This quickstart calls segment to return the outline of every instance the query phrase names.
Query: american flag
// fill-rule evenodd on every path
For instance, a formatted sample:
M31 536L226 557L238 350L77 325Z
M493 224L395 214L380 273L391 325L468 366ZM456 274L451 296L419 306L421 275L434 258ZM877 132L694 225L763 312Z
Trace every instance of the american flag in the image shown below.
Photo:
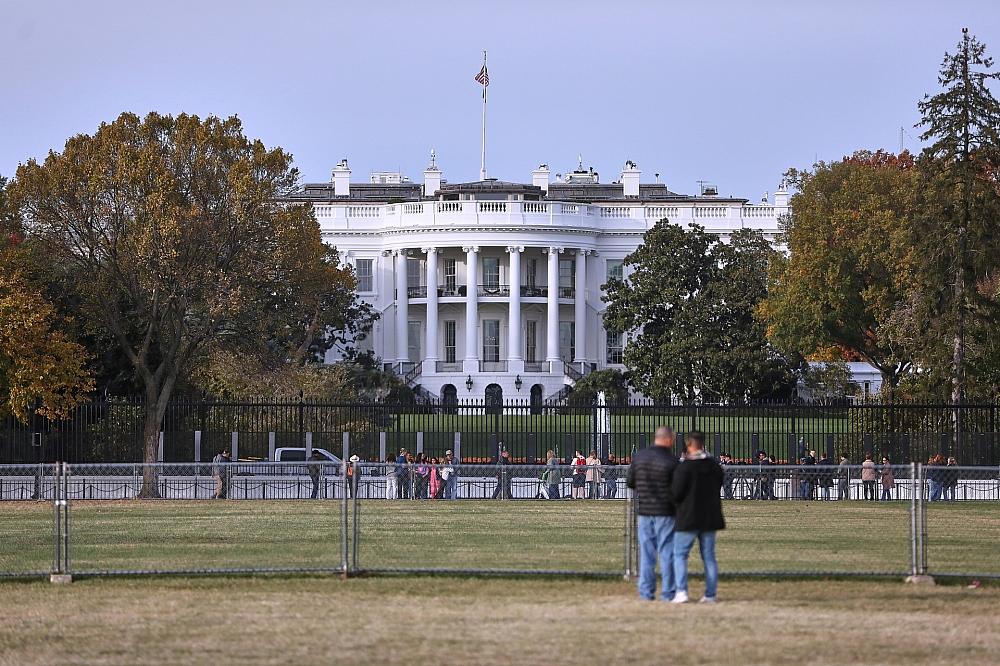
M475 80L479 83L485 87L489 85L489 78L488 74L487 67L484 63L480 72L476 75Z

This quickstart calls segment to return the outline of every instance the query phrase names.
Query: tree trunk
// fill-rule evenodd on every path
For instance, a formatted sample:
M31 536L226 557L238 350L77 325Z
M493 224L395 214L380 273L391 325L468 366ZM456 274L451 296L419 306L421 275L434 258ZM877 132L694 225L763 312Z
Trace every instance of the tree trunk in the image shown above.
M162 418L157 409L158 399L147 390L144 408L143 441L143 464L142 485L138 496L142 498L159 498L158 479L158 469L156 465L158 461L159 437Z

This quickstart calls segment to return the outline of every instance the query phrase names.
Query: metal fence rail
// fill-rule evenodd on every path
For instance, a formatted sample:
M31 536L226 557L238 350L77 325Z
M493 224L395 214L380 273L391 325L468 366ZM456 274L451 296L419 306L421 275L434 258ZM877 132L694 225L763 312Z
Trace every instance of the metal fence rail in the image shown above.
M384 460L401 448L436 455L460 445L464 463L482 463L493 459L502 444L517 462L535 463L551 448L567 463L575 448L614 454L625 461L634 449L650 445L655 427L668 424L681 434L696 428L708 434L708 449L714 454L729 453L737 460L751 464L762 449L778 460L796 462L810 449L833 458L844 452L853 463L860 463L866 451L898 462L924 462L933 454L953 455L964 465L1000 465L996 403L962 405L870 402L851 404L666 405L640 402L606 406L567 404L544 406L517 399L491 405L481 401L461 401L450 404L343 403L305 400L223 401L174 399L168 406L157 445L159 460L166 462L199 462L208 460L222 447L236 445L241 459L269 459L276 448L313 446L340 455L346 441L349 451L368 461ZM142 433L144 406L140 400L110 398L82 405L65 420L49 420L34 413L24 424L12 417L0 420L0 463L143 461Z
M421 573L522 575L631 576L637 569L635 515L625 465L454 465L308 462L304 463L0 465L0 480L15 499L4 505L0 528L0 576L234 573L256 572ZM943 464L880 465L872 461L862 465L727 465L722 495L728 524L717 545L724 576L899 576L913 574L1000 578L995 549L1000 539L1000 469Z

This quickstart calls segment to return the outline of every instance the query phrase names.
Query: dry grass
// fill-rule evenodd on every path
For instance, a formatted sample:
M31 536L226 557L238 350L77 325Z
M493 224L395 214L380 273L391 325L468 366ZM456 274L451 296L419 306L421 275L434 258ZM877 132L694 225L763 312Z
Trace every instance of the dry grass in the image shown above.
M0 664L272 663L411 664L690 663L993 664L1000 649L999 588L915 587L893 581L723 582L717 607L639 602L631 585L616 581L516 580L423 577L355 579L344 582L330 577L288 578L87 579L64 587L38 583L0 583Z

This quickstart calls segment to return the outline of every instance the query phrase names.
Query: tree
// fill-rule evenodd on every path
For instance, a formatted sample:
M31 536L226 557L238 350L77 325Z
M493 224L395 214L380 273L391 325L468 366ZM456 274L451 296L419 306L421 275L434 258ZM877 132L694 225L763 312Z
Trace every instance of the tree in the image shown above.
M211 351L229 350L242 354L284 354L298 360L332 342L328 331L348 329L349 309L337 314L336 305L350 302L354 276L339 269L323 248L311 207L285 204L280 198L295 187L298 175L287 153L245 138L238 118L148 115L142 119L126 112L91 135L72 136L61 153L51 152L41 165L33 160L20 167L10 192L12 203L30 236L44 249L59 280L72 287L82 316L110 334L134 369L144 391L144 460L156 461L159 428L171 394L199 359ZM144 473L142 494L156 495L156 470L150 465Z
M951 401L961 403L966 395L967 348L970 318L994 318L998 312L997 301L990 297L990 290L978 288L1000 264L1000 234L996 234L996 221L1000 216L1000 192L997 187L1000 168L1000 104L992 94L987 83L998 78L1000 73L990 71L993 63L982 43L965 29L955 54L946 53L938 75L941 91L920 101L922 140L930 142L920 158L921 194L913 236L921 282L913 308L919 327L936 331L938 339L947 338L950 353L949 374ZM933 345L924 348L926 364L935 365Z
M609 330L629 332L623 356L634 388L659 402L673 400L737 401L759 397L762 377L773 377L772 371L785 363L765 339L765 330L753 313L766 292L766 270L774 251L758 231L742 230L733 235L729 244L695 224L686 229L663 219L645 234L643 244L623 261L628 273L624 279L609 281L604 299L607 303L604 321Z
M86 356L84 348L61 330L62 321L51 304L28 278L25 268L29 256L24 247L22 231L7 207L6 179L0 176L0 414L12 413L22 420L27 420L30 408L39 404L38 413L51 418L64 417L84 400L94 384L85 366Z
M622 371L612 368L592 372L577 380L567 399L567 404L575 406L589 406L595 403L600 392L604 392L607 405L618 405L625 404L628 399L628 379Z
M893 318L909 297L914 273L909 234L916 184L914 161L909 154L860 151L836 163L817 163L812 171L789 171L789 177L798 191L791 199L791 212L781 223L784 231L781 239L789 251L771 264L768 296L760 310L771 341L785 352L813 358L832 347L841 350L843 360L865 360L878 369L890 391L913 366L908 350L891 335Z

